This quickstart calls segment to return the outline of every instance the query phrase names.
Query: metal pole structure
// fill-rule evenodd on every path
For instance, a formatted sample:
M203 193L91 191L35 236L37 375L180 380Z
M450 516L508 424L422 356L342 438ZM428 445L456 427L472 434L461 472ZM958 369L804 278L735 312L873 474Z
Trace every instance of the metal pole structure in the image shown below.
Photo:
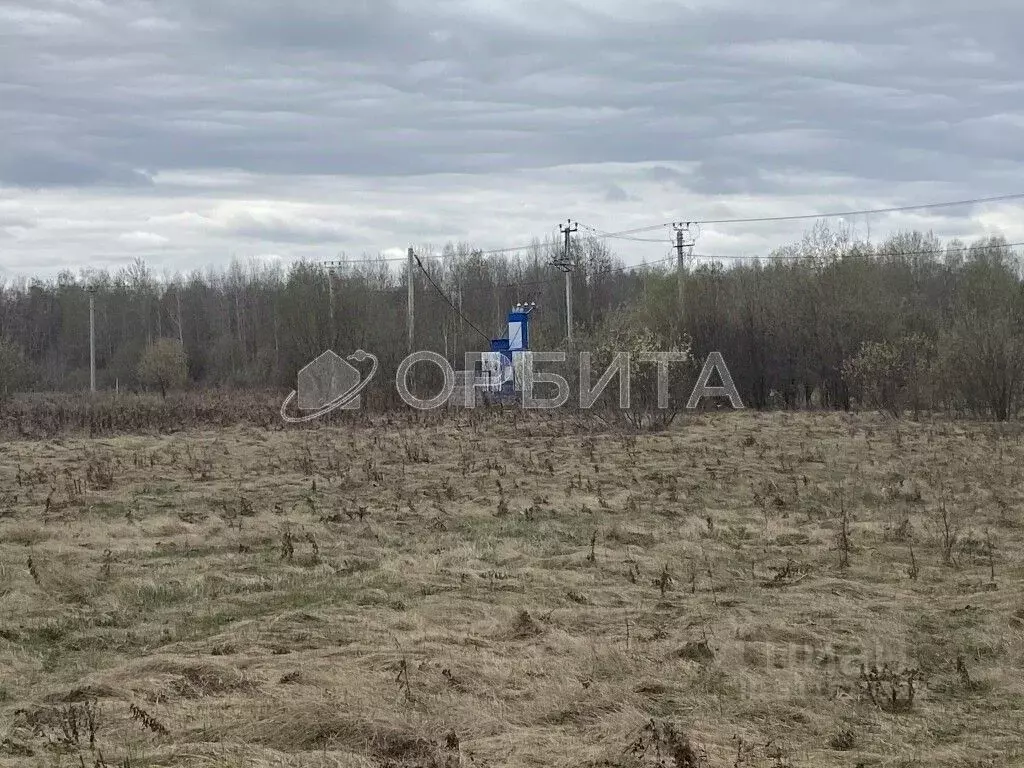
M572 274L573 264L570 253L571 245L571 234L578 230L578 224L574 224L570 218L567 224L558 226L564 235L564 249L561 259L554 260L553 264L562 270L565 274L567 344L570 348L573 343L573 308L572 285Z
M408 292L407 303L407 322L408 352L411 354L414 350L414 252L412 246L408 250L407 288Z
M684 230L680 225L675 225L676 244L677 256L677 276L678 312L681 317L683 312L684 302Z
M675 247L677 251L677 282L678 316L681 329L685 327L684 315L685 307L685 249L692 248L694 241L689 236L690 222L684 223L672 223L676 236Z
M95 394L96 390L95 346L95 318L94 303L96 289L93 287L89 287L89 306L90 350L90 392Z
M565 270L565 291L566 301L567 323L567 345L571 347L573 343L573 307L572 284L572 274L570 270Z

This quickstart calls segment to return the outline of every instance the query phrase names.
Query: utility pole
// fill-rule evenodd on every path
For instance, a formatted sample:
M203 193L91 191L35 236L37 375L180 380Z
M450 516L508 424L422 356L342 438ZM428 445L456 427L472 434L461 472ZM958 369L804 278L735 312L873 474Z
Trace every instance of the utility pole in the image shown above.
M183 339L183 321L181 307L181 303L180 288L176 285L175 290L177 312L177 321L179 344L184 348Z
M329 346L332 347L336 343L337 337L335 322L335 306L333 286L333 281L336 269L344 263L339 261L325 261L321 264L326 267L327 272L329 295L329 323L330 333Z
M571 259L571 234L578 230L578 224L574 223L569 219L565 225L559 225L559 230L564 236L564 250L562 256L554 260L552 264L562 270L565 275L566 313L567 333L567 345L572 348L573 342L573 312L572 277L573 263Z
M88 288L89 296L89 317L90 339L90 392L95 394L96 390L95 346L95 297L96 289L93 285Z
M335 328L335 316L333 282L334 273L329 268L328 273L329 301L329 316L330 338L330 344L333 345L336 337Z
M415 257L413 248L409 246L408 251L407 278L407 288L408 292L407 301L407 322L408 352L411 354L414 350L414 259Z
M678 304L677 310L681 329L685 327L684 317L685 303L685 258L692 252L692 248L695 242L690 232L690 222L684 223L673 223L673 227L676 237L675 247L677 252L677 282Z

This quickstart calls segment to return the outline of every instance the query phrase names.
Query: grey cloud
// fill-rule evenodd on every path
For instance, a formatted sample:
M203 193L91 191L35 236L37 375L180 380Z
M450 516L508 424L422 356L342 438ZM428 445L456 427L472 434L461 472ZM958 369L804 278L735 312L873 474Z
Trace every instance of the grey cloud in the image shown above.
M764 194L779 193L780 183L763 177L759 163L750 159L743 160L723 156L704 160L699 163L693 175L688 177L687 186L694 191L703 194Z
M619 202L624 202L635 199L618 184L612 183L607 185L604 196L604 199L608 202L616 203Z
M144 172L115 163L106 163L100 158L79 159L54 152L19 151L15 148L0 149L0 184L31 188L73 186L146 186L152 184L152 178Z
M232 215L223 228L229 233L248 238L286 243L317 243L350 241L354 234L339 225L333 223L296 217L289 217L272 214L256 214L246 212Z
M16 0L0 13L0 131L0 185L23 187L129 188L155 198L168 192L152 181L163 171L234 172L277 176L336 175L368 180L459 173L503 180L522 170L610 163L643 163L638 178L663 184L664 193L765 195L796 192L790 179L813 179L815 174L861 179L861 192L876 197L909 182L956 183L963 197L1013 191L1024 165L1024 97L1019 76L1024 60L1015 32L1024 26L1024 8L1015 0L989 0L983 13L957 0L893 0L888 3L704 0L683 4L643 0L497 2L493 0L311 0L290 6L268 0L203 0L66 3L55 0ZM342 242L356 248L366 223L340 228L325 222L237 221L234 236L295 243ZM626 175L591 187L602 202L630 205ZM462 221L424 216L421 227L431 237L464 232ZM273 198L275 181L268 178L264 196ZM401 231L386 220L371 225Z
M672 184L682 187L686 186L688 179L686 175L676 170L663 166L658 165L645 170L644 175L651 180L658 182Z
M0 229L10 228L29 229L35 227L35 222L30 218L0 211Z
M359 217L359 223L364 229L388 232L400 231L404 230L417 233L421 237L457 240L465 234L463 227L457 222L445 222L414 214L397 213L374 213Z
M13 94L15 113L26 127L42 108L67 117L71 111L86 133L67 136L66 119L51 128L90 158L95 169L120 160L141 168L237 168L272 173L421 174L449 171L483 173L560 164L612 161L700 160L728 138L736 121L753 121L767 134L832 129L890 156L902 147L859 131L867 123L890 128L895 122L933 118L992 114L995 99L960 87L964 66L942 52L950 50L982 51L987 30L950 4L926 24L917 19L913 38L895 26L913 16L915 4L899 3L888 9L855 9L852 4L834 3L819 11L785 3L773 11L738 2L717 11L658 10L655 5L623 3L611 19L557 2L532 26L465 11L467 4L398 2L306 3L296 9L274 4L221 1L165 9L170 18L139 37L134 15L113 5L90 17L83 33L68 36L67 68L78 55L86 66L66 84L28 73L45 95ZM979 56L970 76L993 83L1009 76L1020 55L1007 46L990 62ZM548 16L569 19L583 30L560 39L541 21ZM39 175L89 183L88 165ZM113 57L105 72L87 65L102 53ZM871 89L890 87L891 98L879 100ZM894 117L916 101L916 115ZM144 42L154 46L148 56L139 50Z

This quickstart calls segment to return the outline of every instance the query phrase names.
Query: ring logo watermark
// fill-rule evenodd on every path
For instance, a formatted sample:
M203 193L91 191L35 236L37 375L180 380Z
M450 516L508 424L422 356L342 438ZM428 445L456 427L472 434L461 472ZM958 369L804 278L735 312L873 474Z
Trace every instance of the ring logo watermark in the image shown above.
M373 379L378 369L378 360L376 356L363 350L358 350L346 358L342 358L333 351L327 350L300 370L298 374L297 389L291 392L282 404L280 411L283 420L289 423L298 423L312 421L338 409L359 409L361 405L361 393ZM286 410L294 399L299 410L310 412L300 416L289 415ZM361 363L371 360L371 368L365 377L358 367L349 362Z
M571 386L563 375L537 370L538 363L566 363L566 353L561 351L539 352L520 350L508 355L498 352L465 354L465 370L456 372L444 356L434 351L417 351L404 358L396 369L395 382L397 392L404 403L418 410L430 410L449 405L473 408L479 404L479 395L483 393L486 402L520 402L525 410L557 409L566 405L571 397ZM281 416L288 423L309 422L337 409L357 409L361 407L360 393L368 386L378 370L377 357L361 349L344 359L332 351L326 351L299 371L297 389L289 394L281 406ZM618 377L618 407L625 410L632 406L632 371L636 363L656 365L657 409L670 409L670 364L688 362L689 354L678 352L652 352L640 354L635 362L628 351L614 354L609 365L593 386L593 355L587 351L579 354L579 408L586 410L597 404L602 393L614 378ZM711 352L705 361L685 407L692 410L706 397L727 398L734 409L743 409L744 405L721 353ZM425 398L413 393L409 385L412 372L417 366L438 368L444 383L435 395ZM554 388L554 396L541 397L537 394L538 385ZM371 360L371 370L365 375L350 361L361 363ZM286 410L293 401L304 415L289 415ZM718 387L709 383L716 373L721 383Z

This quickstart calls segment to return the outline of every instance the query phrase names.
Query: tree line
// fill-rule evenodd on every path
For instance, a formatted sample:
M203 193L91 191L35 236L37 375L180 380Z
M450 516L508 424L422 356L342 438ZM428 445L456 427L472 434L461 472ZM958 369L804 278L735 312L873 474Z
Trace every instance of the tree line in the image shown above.
M681 286L673 262L628 268L603 240L581 237L573 242L574 327L580 349L642 332L661 348L690 348L697 359L719 351L749 406L879 407L896 414L909 410L941 410L1004 419L1017 415L1024 396L1024 295L1019 253L1000 238L943 242L932 234L907 231L872 245L820 223L796 242L760 258L721 263L697 258L687 264ZM385 372L394 370L407 352L406 323L407 272L403 262L366 259L332 268L310 262L276 265L234 262L226 269L159 277L141 260L116 271L63 272L53 279L12 282L0 288L0 394L28 391L81 391L89 388L89 290L94 290L98 388L123 391L183 384L190 388L292 389L299 369L327 348L344 355L360 347L377 355ZM566 347L564 277L550 262L561 253L561 243L538 241L530 251L510 256L486 255L466 244L449 246L414 270L416 348L439 351L461 370L466 352L487 350L489 338L503 336L507 311L518 302L536 302L531 347L540 350ZM159 379L147 354L161 342L177 347L183 369L180 381Z

